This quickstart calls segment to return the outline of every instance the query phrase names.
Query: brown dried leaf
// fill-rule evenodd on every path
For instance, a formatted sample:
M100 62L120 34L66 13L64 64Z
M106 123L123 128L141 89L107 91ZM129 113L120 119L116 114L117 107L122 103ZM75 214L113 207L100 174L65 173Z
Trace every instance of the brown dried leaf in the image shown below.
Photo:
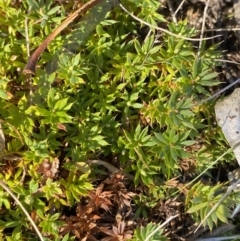
M59 160L58 158L54 158L54 159L51 163L49 159L44 159L44 161L40 164L36 170L36 172L37 172L44 175L44 178L53 178L57 175L59 166Z
M66 126L64 124L60 123L59 124L58 122L57 127L59 130L63 130L67 132Z
M96 208L100 207L104 209L106 211L110 211L109 209L112 204L111 200L110 199L113 195L111 191L102 191L103 189L103 184L102 184L94 191L90 191L89 194L89 198L90 198L88 206L91 207L96 207Z
M100 230L106 234L107 234L112 237L107 237L101 240L104 241L121 241L128 240L132 238L132 231L125 231L126 224L124 223L126 222L121 222L119 223L118 223L117 227L115 226L112 227L112 230L111 230L107 228L101 227Z

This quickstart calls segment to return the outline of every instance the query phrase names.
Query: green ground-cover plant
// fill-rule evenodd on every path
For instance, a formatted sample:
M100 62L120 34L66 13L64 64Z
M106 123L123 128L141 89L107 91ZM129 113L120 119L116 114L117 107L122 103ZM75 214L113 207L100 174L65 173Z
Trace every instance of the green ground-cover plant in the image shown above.
M145 227L141 227L135 230L133 241L134 240L144 241L149 240L153 241L155 240L162 241L167 240L163 235L162 237L163 230L159 230L153 235L152 235L155 230L157 229L157 225L152 225L154 224L150 223Z
M135 217L147 217L146 209L154 206L161 198L168 199L172 193L165 185L166 181L181 174L183 161L194 160L195 164L194 173L199 173L212 161L221 155L217 146L221 146L221 153L227 149L224 138L215 131L211 121L212 115L212 106L207 104L197 106L198 102L211 94L207 87L218 85L217 74L214 70L215 65L213 59L219 55L214 47L208 48L203 45L201 52L201 59L197 58L197 51L191 42L165 34L157 33L153 27L147 36L140 23L131 19L121 8L117 7L100 23L86 41L74 53L70 51L59 52L67 37L71 36L71 28L57 38L49 47L49 53L44 53L39 63L36 76L32 77L32 88L26 78L20 72L27 60L26 36L26 17L28 22L27 28L32 51L49 34L65 15L65 11L72 6L61 6L53 1L42 1L29 0L14 4L10 1L0 1L0 44L2 50L0 54L0 112L6 143L6 148L2 155L7 153L18 154L19 158L14 160L3 158L1 165L1 177L25 205L34 218L46 240L72 240L76 233L60 234L60 230L65 226L61 212L66 207L71 208L83 200L94 188L92 181L95 172L83 166L76 168L77 163L86 163L91 159L118 160L118 165L125 171L134 174L134 185L144 185L147 191L134 199L138 207ZM16 207L7 194L1 190L0 201L3 212L0 213L2 236L8 240L36 240L30 226L19 207ZM177 24L169 23L158 11L160 1L150 0L121 1L137 16L156 27L159 21L165 24L168 29L174 33L190 37L195 34L194 29L188 29L186 20ZM207 203L214 195L214 188L205 187L204 194L200 193L206 205L196 206L199 201L197 195L194 200L185 202L192 213L201 220L210 207ZM206 223L212 228L219 219L225 223L229 214L224 219L219 213L222 209L226 210L233 203L229 201L223 204ZM58 66L53 73L46 72L46 63L52 60L57 53L59 61ZM137 229L133 240L144 240L140 233L146 235L155 228L150 224L144 229ZM195 184L189 193L193 193L199 184ZM159 240L163 240L159 233L155 238ZM196 145L199 141L203 142L201 146ZM30 97L29 89L34 93Z

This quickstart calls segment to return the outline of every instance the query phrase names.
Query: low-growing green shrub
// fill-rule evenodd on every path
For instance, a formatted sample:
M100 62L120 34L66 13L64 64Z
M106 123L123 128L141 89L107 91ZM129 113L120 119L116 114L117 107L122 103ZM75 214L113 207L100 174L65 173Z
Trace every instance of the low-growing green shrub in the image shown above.
M16 4L11 1L1 1L0 6L1 35L0 70L0 112L4 134L6 138L6 149L2 152L1 177L24 204L41 231L46 240L73 240L78 231L70 231L66 234L60 234L66 223L62 219L64 209L73 208L87 197L97 183L92 183L92 178L96 172L87 165L77 165L92 159L116 160L120 167L134 176L134 185L144 185L147 191L135 198L135 203L140 206L144 204L152 208L161 198L168 199L173 193L165 186L166 181L182 174L183 164L194 160L193 173L198 174L211 162L227 149L224 139L213 124L213 107L207 104L197 105L201 100L211 95L209 87L219 85L214 59L220 55L215 46L207 48L204 44L199 58L192 42L157 31L154 27L146 29L141 23L134 20L117 5L88 37L84 43L76 43L75 53L65 47L66 40L71 37L72 28L57 37L49 47L49 51L44 53L38 64L36 76L32 77L32 87L26 77L20 73L26 63L27 55L26 41L28 32L32 50L36 48L42 41L63 18L71 3L61 6L53 1L43 1L27 0ZM1 214L0 212L2 238L8 240L37 240L31 226L19 207L15 205L5 191L0 191ZM135 15L154 26L161 22L173 33L190 38L196 34L195 30L188 27L186 20L176 24L168 22L159 12L159 0L123 0L122 4ZM188 196L193 193L194 199L186 202L193 216L202 219L211 206L208 202L216 187L208 187L198 183L193 186ZM157 227L149 223L145 228L136 228L133 240L142 240ZM225 222L229 216L228 211L224 218L220 213L214 213L205 223L212 228L218 219ZM46 72L46 65L55 65L57 55L58 65L52 73ZM137 217L148 216L144 206L137 211ZM151 240L165 240L161 233L157 233ZM12 160L10 154L15 154L18 158ZM226 211L228 207L222 204L222 208ZM194 190L200 188L198 195ZM26 28L25 21L29 22Z

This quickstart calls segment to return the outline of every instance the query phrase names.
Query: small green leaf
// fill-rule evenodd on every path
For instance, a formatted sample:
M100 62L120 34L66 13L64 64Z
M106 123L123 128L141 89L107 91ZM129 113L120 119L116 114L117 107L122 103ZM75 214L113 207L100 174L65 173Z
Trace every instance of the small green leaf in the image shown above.
M80 54L77 54L73 59L73 63L72 61L73 66L77 66L79 64L80 58Z
M203 209L208 206L208 202L203 202L198 204L197 204L193 206L188 210L187 209L187 213L194 213L202 209Z
M217 72L214 72L210 73L202 77L201 80L205 81L208 80L216 80L214 79L218 76Z
M67 105L68 99L69 98L65 98L63 99L62 99L58 101L57 102L54 107L54 110L63 110L66 105Z
M36 210L38 216L43 220L44 220L44 215L41 209L37 209L39 210Z
M38 5L37 1L33 0L27 0L27 1L29 5L30 6L35 10L39 10L40 8L39 3Z
M181 145L188 146L194 145L196 142L197 141L189 140L185 140L187 141L183 141L182 140Z
M193 79L196 79L199 74L200 74L202 62L201 59L197 58L196 58L193 64L192 75L193 75Z
M7 100L8 99L8 95L7 94L4 90L0 89L0 98Z
M53 7L51 10L50 8L50 12L49 10L47 14L50 15L52 15L57 12L60 8L60 6L57 6Z
M228 223L228 218L232 217L231 216L228 208L222 204L220 204L216 211L216 214L217 216L222 222L227 223Z

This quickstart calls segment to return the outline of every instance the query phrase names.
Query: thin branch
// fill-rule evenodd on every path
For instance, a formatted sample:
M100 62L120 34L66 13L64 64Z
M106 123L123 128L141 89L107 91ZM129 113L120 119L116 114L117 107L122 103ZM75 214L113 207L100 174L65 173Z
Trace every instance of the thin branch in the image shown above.
M208 40L216 38L221 36L222 35L217 35L212 37L200 39L198 38L192 38L186 37L176 34L172 33L172 32L160 27L154 26L130 13L120 2L120 7L134 19L137 21L150 27L156 29L173 36L178 38L186 40L193 41Z
M101 165L108 169L108 171L112 174L116 173L120 173L122 172L128 179L133 181L134 180L134 176L129 173L124 172L107 162L102 160L88 160L87 162L88 164L92 164Z
M213 28L209 29L206 29L205 32L212 32L213 31L218 32L227 31L225 32L230 31L240 31L240 28L223 28L215 29L217 28Z
M30 44L29 39L28 28L29 30L28 25L28 17L26 17L24 22L25 24L25 36L26 42L27 56L29 59L30 55ZM29 76L28 75L27 80L29 83L29 88L30 86L29 93L29 102L30 106L32 105L33 101L33 82L31 76ZM31 7L29 7L28 14L30 13L31 9Z
M173 216L171 216L163 223L151 233L146 237L145 241L149 241L151 237L166 225L172 220L179 216L179 214Z
M240 65L240 62L233 61L229 60L221 59L214 59L214 61L219 62L228 63L237 64L235 65ZM205 58L206 60L209 58Z
M176 10L174 14L175 17L176 15L181 8L184 3L186 0L182 0L182 1Z
M194 232L195 233L201 226L211 215L219 206L227 197L228 196L229 196L232 191L236 188L236 187L238 183L239 185L240 181L239 179L237 182L230 186L229 187L226 192L221 198L214 206L211 210L200 223Z
M213 237L214 236L219 236L225 233L230 231L231 230L232 230L237 226L235 225L230 221L230 222L224 224L211 231L209 231L209 232L207 235L203 234L205 235L201 238Z
M200 58L201 50L202 45L203 37L205 26L207 11L209 4L210 0L208 0L205 6L204 10L203 19L201 31L200 38L199 46L197 56L198 60Z
M235 85L239 82L240 82L240 78L238 79L229 85L219 91L213 95L201 101L192 107L198 106L214 98L230 88Z
M210 238L202 239L198 239L195 241L216 241L231 240L236 240L240 238L240 235L233 235L235 236L220 237Z
M234 210L231 216L232 220L236 215L238 212L239 214L240 209L240 204L237 204L237 205Z
M167 0L167 2L172 18L174 23L176 24L177 23L177 19L175 14L174 13L174 12L171 0Z
M41 234L38 228L25 208L22 204L9 188L4 182L0 180L0 186L2 186L2 187L5 191L11 195L11 196L20 207L24 213L27 217L30 222L35 230L38 236L41 241L44 241L44 239Z
M21 142L21 145L22 143L24 146L24 142L19 131L11 124L5 120L1 119L0 118L0 123L6 123L8 125L14 130L18 137Z
M28 25L28 17L26 17L24 22L25 26L25 34L26 38L25 36L26 41L26 45L27 53L28 59L30 55L30 48L29 41L28 28L29 30ZM30 13L31 8L30 6L28 13L29 11Z
M232 152L232 148L230 148L226 151L219 157L213 162L210 163L208 167L204 170L196 177L192 180L186 184L185 183L185 187L187 187L194 183L205 173L210 169L223 158L223 157L231 152ZM172 196L173 196L179 192L179 190L173 193L172 192Z

